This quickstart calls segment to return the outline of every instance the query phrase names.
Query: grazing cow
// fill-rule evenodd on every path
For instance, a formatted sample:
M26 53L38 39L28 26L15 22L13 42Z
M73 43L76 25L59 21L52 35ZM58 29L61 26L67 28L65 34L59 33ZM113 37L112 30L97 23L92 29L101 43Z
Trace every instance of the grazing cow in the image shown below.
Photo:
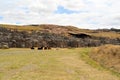
M48 49L51 49L51 47L48 47Z
M45 50L49 49L47 48L49 47L44 47Z
M35 47L31 47L32 51L34 48Z
M48 50L52 48L47 46L48 47L41 46L43 47L38 47L38 50Z
M42 47L38 47L38 50L42 50L44 48Z

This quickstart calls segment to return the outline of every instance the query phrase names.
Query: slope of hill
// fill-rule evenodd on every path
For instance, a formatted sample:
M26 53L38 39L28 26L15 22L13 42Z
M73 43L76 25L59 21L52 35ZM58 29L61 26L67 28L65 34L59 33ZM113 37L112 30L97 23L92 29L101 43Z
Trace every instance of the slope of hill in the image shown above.
M98 30L80 29L79 28L72 26L64 26L48 24L34 25L25 25L21 26L15 25L6 25L1 24L0 27L0 47L4 45L8 45L10 47L33 47L31 46L38 47L44 46L57 47L84 47L99 46L105 44L120 44L120 34L119 30L115 31L111 30Z
M90 57L101 64L103 66L115 71L116 73L117 71L120 75L120 46L118 45L104 45L106 46L101 46L93 49L90 53Z
M89 32L89 30L81 29L78 28L73 26L63 26L48 24L34 25L25 25L21 26L15 25L7 25L3 24L5 25L1 24L0 27L2 27L13 30L24 31L29 31L27 32L36 31L47 32L51 33L60 34L67 34L71 32L74 33L87 32Z
M0 24L0 27L3 27L9 29L21 31L29 31L27 32L36 31L46 32L58 34L62 34L77 33L75 34L83 33L87 33L94 36L99 37L104 37L115 38L119 38L120 36L120 30L118 29L102 29L94 30L84 29L80 29L76 27L72 26L62 26L58 25L48 24L34 25L24 25L20 26L18 25L14 25Z

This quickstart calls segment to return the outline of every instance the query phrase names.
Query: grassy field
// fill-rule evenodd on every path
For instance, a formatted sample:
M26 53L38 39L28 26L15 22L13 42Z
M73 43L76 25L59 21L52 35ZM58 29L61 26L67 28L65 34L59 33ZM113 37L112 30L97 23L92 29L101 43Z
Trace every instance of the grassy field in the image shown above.
M34 50L26 49L14 49L0 50L0 80L120 80L117 76L113 75L108 71L100 69L97 68L99 67L97 64L96 68L90 65L94 65L94 63L86 54L89 52L90 48L78 48L76 49L55 49L43 51Z

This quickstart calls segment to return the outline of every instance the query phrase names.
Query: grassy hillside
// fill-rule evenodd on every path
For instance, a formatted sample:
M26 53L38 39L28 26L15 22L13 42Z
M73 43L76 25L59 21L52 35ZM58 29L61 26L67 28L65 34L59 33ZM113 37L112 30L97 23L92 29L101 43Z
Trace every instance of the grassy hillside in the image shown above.
M23 31L28 31L37 30L41 30L41 28L39 27L29 26L25 26L13 25L1 24L0 27L2 27L14 30Z
M69 33L73 33L77 34L82 33L86 33L90 35L92 35L98 37L102 37L115 38L119 38L120 37L120 33L118 29L118 32L113 31L109 30L94 30L84 29L80 29L76 27L72 26L62 26L58 25L48 24L34 25L21 25L23 26L14 25L0 24L0 27L4 27L10 29L12 29L20 31L29 31L27 32L36 31L46 32L58 34L69 35Z
M88 64L86 63L88 62L84 61L85 57L88 61L89 62L93 62L89 60L89 57L86 58L85 56L88 52L91 49L87 48L69 49L54 49L45 51L33 50L26 49L22 49L14 48L16 49L0 50L0 80L119 80L119 78L117 76L113 75L108 71L103 70L99 70L96 68L95 68ZM83 58L84 56L84 60ZM98 65L97 67L99 67Z
M116 38L120 38L120 32L108 31L110 32L99 31L96 33L91 33L90 31L90 34L94 35L92 36L101 37L105 37L113 39Z
M106 46L102 46L92 49L94 50L90 53L90 57L101 64L101 65L110 69L116 72L120 73L120 46L118 45L104 45Z

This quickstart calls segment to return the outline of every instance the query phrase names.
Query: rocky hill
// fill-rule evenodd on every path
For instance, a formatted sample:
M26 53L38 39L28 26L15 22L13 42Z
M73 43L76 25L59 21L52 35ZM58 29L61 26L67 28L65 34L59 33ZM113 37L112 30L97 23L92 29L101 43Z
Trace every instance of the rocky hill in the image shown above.
M106 29L98 30L80 29L79 28L72 26L63 26L50 24L32 25L25 25L21 26L15 25L6 25L1 24L0 27L0 48L5 47L3 46L13 47L17 47L22 48L27 47L42 47L40 46L49 47L58 47L62 48L69 47L86 47L99 46L105 44L115 44L119 45L120 43L120 30L116 29Z

